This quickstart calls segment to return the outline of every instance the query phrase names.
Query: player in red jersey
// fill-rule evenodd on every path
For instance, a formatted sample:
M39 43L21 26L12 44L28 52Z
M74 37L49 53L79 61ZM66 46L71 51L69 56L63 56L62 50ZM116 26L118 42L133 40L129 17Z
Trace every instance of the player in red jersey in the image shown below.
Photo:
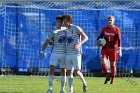
M108 19L108 25L102 28L102 30L99 37L98 36L97 41L101 38L103 38L103 36L106 41L106 44L103 48L102 46L101 57L101 62L103 73L105 74L106 78L105 82L104 83L104 84L108 84L106 83L111 80L110 84L114 84L114 78L116 74L116 63L118 59L118 54L116 53L119 53L120 57L122 56L122 52L121 47L122 46L121 41L121 36L120 29L116 26L114 25L115 19L115 17L113 16L109 16ZM111 74L108 73L108 70L106 64L106 59L109 59L110 63L111 70Z

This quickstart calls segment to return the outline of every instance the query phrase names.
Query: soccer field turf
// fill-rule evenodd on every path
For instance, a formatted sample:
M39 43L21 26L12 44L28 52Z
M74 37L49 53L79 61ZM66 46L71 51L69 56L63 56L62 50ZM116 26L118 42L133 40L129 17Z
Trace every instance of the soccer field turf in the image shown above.
M42 77L38 76L0 76L0 93L45 93L48 87L48 81L47 76ZM130 78L126 77L122 78L116 78L116 82L115 85L108 84L104 85L104 77L86 77L86 80L88 84L88 89L87 93L140 93L140 78ZM75 93L83 93L82 90L82 83L78 77L74 77L74 89ZM56 77L54 81L53 92L54 93L60 93L60 81L59 77ZM66 90L68 93L68 82L66 85Z

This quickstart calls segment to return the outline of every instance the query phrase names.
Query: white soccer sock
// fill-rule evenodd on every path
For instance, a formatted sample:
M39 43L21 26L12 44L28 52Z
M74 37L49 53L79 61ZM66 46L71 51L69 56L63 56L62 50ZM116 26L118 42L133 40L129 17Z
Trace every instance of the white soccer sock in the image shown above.
M61 89L64 90L65 90L66 78L66 74L65 76L61 76Z
M84 83L82 84L86 84L86 82L84 78L82 73L80 72L79 76L80 80Z
M68 81L69 87L71 92L73 92L73 75L69 75L71 76L68 76Z
M48 75L49 87L49 89L52 89L53 83L54 75Z

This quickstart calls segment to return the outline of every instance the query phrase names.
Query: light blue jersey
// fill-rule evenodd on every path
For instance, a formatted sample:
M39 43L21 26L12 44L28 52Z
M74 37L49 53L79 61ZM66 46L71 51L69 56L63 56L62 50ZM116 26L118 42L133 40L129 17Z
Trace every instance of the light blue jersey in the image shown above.
M48 38L48 39L52 40L54 45L53 44L53 48L52 53L63 54L66 52L66 29L65 31L66 28L65 27L61 27L61 29L56 29L50 33L50 34Z
M72 23L70 28L66 30L67 34L66 32L67 36L66 49L66 54L81 54L82 52L82 48L78 49L75 48L75 45L79 43L81 41L81 37L80 32L84 31L78 26L74 25L72 25Z

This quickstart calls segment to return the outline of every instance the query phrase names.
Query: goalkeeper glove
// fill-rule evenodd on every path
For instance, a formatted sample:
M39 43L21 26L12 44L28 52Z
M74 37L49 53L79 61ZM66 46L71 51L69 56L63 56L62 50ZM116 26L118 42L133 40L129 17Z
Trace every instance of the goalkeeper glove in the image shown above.
M118 50L119 56L122 57L122 47L119 47Z

